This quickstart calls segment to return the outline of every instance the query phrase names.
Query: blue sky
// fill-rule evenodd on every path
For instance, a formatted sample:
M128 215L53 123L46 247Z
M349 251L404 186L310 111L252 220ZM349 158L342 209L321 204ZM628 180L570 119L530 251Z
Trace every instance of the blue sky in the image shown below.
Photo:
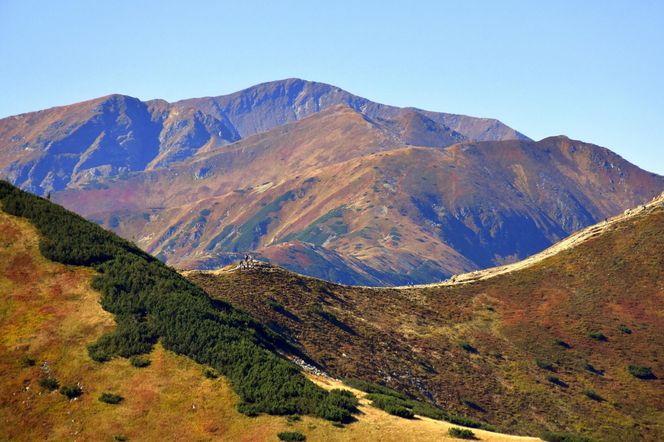
M664 175L664 2L658 1L398 1L241 1L60 1L0 0L0 117L75 102L115 92L146 99L163 98L168 100L229 93L257 83L290 77L327 82L378 102L477 116L494 117L536 139L561 134L606 146L645 169Z

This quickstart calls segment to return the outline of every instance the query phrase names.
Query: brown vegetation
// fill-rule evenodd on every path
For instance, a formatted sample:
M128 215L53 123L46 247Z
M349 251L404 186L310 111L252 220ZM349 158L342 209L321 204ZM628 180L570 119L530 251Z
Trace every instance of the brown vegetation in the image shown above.
M664 385L664 361L658 356L664 353L664 254L664 207L655 204L646 210L627 218L573 248L563 250L531 266L471 284L394 290L340 286L266 266L243 272L190 273L188 277L214 295L239 305L300 345L309 356L333 376L371 379L434 402L444 409L488 421L504 431L537 434L546 429L591 435L605 440L654 440L664 437ZM640 379L629 374L628 366L649 366L654 378ZM590 333L601 329L606 341L589 338ZM476 352L465 351L459 344L466 341ZM550 370L539 368L536 360L546 363ZM586 392L591 391L603 400L593 400ZM559 383L547 381L553 375ZM621 331L627 326L632 334Z

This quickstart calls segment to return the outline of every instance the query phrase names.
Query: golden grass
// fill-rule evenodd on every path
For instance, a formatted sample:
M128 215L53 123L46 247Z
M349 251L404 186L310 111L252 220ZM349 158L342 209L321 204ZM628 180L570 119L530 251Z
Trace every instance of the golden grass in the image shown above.
M406 420L389 415L363 403L358 421L343 428L334 427L330 422L308 417L289 425L285 417L265 416L250 418L236 411L237 396L224 378L212 380L203 377L201 366L158 345L150 356L152 363L148 368L135 368L125 359L116 359L102 365L88 358L86 346L115 325L112 316L100 308L99 294L89 287L93 272L87 268L66 266L48 261L39 254L37 231L27 222L0 212L0 423L0 438L20 441L49 440L105 441L123 434L131 440L198 440L275 441L277 432L298 431L306 434L309 441L435 441L446 440L449 424L426 419ZM48 375L58 379L61 385L80 383L84 392L78 400L69 401L58 392L45 392L37 382L48 374L41 367L45 360L49 363ZM108 405L97 400L102 392L120 393L125 399L120 405ZM483 440L500 441L521 439L477 430L476 434ZM24 367L19 360L26 356L36 359L36 366ZM327 388L339 386L328 380Z

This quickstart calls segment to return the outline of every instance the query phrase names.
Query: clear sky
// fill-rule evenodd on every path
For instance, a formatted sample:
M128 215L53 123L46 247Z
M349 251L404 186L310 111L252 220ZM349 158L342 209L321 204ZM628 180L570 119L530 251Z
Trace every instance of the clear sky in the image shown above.
M0 0L0 117L70 103L112 93L123 93L144 99L163 98L170 101L190 97L225 94L265 81L294 77L330 83L375 101L431 110L497 118L534 139L560 134L606 146L645 169L664 175L664 1L631 0L535 1L280 1L61 1Z

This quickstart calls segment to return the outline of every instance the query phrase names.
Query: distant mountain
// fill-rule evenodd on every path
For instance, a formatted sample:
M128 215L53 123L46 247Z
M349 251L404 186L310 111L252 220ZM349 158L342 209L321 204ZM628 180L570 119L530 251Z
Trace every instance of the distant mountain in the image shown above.
M431 282L459 273L518 260L537 252L577 230L648 199L664 189L664 178L641 170L604 148L558 136L535 142L498 121L377 104L330 85L291 79L258 85L227 96L192 99L173 103L157 100L145 102L118 95L0 120L0 175L37 194L51 193L54 200L134 241L144 249L181 268L215 268L250 252L295 271L348 284L385 285Z
M74 187L103 178L117 176L134 171L152 170L192 156L201 151L213 149L303 118L339 104L346 105L373 119L383 121L404 144L445 146L464 140L497 140L527 138L496 120L399 108L375 103L330 85L295 79L287 79L258 85L227 96L191 99L173 103L157 100L144 102L128 96L112 95L72 105L0 119L0 174L21 187L38 194Z
M346 106L336 106L306 118L195 156L170 167L143 172L83 189L70 189L53 197L68 207L137 241L144 249L182 268L212 268L226 264L244 252L254 251L276 263L307 274L345 283L379 285L431 282L454 274L518 260L537 252L577 230L652 197L664 188L664 179L633 166L607 149L557 136L537 142L522 140L459 143L445 148L404 146L390 127Z
M505 431L534 435L547 431L579 434L605 441L664 441L664 382L664 333L664 296L664 193L659 199L615 219L591 227L581 240L557 248L529 266L516 265L508 272L471 283L394 288L369 288L342 286L294 274L273 266L262 266L240 271L235 266L212 272L190 272L187 277L216 298L240 306L266 324L287 335L323 368L335 377L368 379L431 401L453 413L468 414ZM591 440L550 436L544 440Z

